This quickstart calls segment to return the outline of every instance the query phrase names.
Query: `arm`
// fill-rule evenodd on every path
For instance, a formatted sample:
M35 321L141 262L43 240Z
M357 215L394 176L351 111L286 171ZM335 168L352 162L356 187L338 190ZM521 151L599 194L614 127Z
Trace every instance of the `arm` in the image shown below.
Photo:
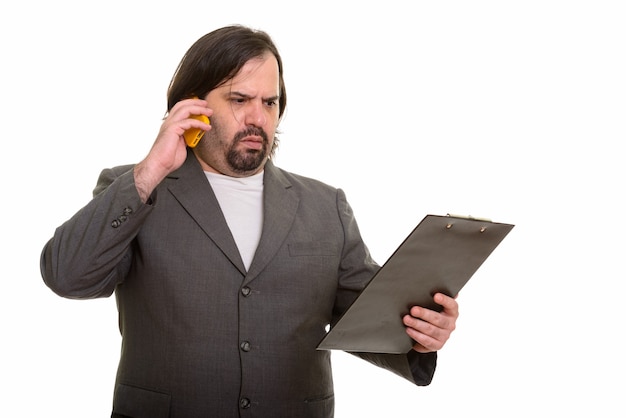
M59 227L43 249L41 257L41 271L44 281L55 293L68 298L90 298L111 296L115 286L123 280L129 268L132 257L131 243L138 232L143 219L149 214L151 207L142 203L135 187L132 166L126 166L114 169L104 170L101 174L94 192L94 198L71 218Z
M346 200L344 193L340 189L337 199L339 214L343 224L345 237L341 264L339 274L339 284L333 317L333 323L335 323L377 271L379 267L372 259L370 254L361 237L353 212ZM437 357L437 352L426 349L421 352L413 350L406 354L352 353L357 356L373 364L388 370L400 376L417 385L424 386L430 383L435 372Z
M118 283L122 282L128 271L132 258L132 242L139 231L144 219L150 212L155 201L155 189L167 175L181 166L187 155L183 133L190 128L211 129L208 125L189 116L196 114L212 115L212 110L206 107L206 100L183 100L175 105L162 123L159 133L146 158L136 165L103 171L94 192L94 199L55 231L53 238L45 245L41 257L41 272L45 283L57 294L70 298L90 298L110 296Z

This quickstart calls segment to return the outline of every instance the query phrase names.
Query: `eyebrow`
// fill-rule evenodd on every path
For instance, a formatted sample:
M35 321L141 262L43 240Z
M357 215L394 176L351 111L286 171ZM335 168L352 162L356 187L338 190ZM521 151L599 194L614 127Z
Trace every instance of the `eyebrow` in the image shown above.
M237 91L230 91L229 94L232 95L240 97L246 99L250 99L256 97L254 96ZM278 101L280 96L278 95L274 95L276 96L266 97L268 98L263 98L264 101Z

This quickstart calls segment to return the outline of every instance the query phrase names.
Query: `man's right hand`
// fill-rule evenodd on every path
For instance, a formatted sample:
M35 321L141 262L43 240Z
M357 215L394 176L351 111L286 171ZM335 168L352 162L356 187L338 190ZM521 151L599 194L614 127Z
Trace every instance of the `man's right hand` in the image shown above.
M169 174L181 166L185 160L187 154L185 141L183 135L185 131L191 128L197 128L207 131L211 129L211 125L191 117L202 114L210 117L213 112L207 106L207 101L200 99L185 99L175 104L162 123L159 133L147 156L134 167L135 184L141 200L145 203L158 184Z

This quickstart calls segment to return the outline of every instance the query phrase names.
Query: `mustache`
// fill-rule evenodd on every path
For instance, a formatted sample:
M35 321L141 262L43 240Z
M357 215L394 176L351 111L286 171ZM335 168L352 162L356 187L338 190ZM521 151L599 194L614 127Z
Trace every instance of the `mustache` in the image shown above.
M234 137L235 142L239 142L244 138L248 136L258 136L262 138L264 143L268 143L268 136L266 132L262 128L256 127L249 127L237 133Z

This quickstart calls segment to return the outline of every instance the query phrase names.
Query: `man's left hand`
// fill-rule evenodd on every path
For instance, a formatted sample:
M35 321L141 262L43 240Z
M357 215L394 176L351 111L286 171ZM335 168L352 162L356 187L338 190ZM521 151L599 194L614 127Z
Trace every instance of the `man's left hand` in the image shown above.
M431 352L439 350L443 347L456 327L456 321L459 315L458 304L454 298L445 295L437 292L434 296L434 301L443 307L442 311L438 312L419 306L415 306L410 309L410 314L403 316L403 322L406 327L406 332L415 342L413 349L418 352L423 353Z

